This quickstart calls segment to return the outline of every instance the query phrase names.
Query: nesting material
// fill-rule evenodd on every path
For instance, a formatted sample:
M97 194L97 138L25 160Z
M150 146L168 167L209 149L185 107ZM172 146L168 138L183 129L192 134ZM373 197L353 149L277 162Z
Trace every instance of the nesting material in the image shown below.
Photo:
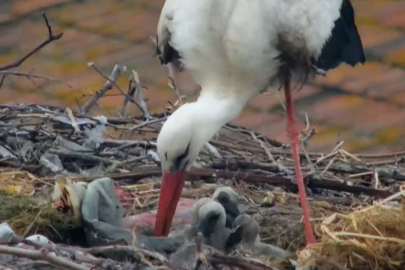
M326 153L314 153L303 147L301 154L301 163L308 189L308 197L312 221L319 240L317 244L305 249L302 216L289 145L275 141L261 134L233 124L228 124L203 148L182 194L184 198L196 200L202 197L211 197L215 188L221 185L230 185L239 193L243 211L254 217L261 227L260 237L262 242L271 244L292 252L301 266L314 265L321 269L401 269L404 228L403 207L384 204L368 208L376 199L388 197L397 191L405 179L405 171L402 165L405 153L359 155L347 153L342 142ZM0 149L0 206L0 222L7 221L17 234L26 235L37 233L45 235L54 242L60 242L74 236L84 238L78 232L80 226L73 218L80 219L79 207L85 184L101 177L109 177L115 181L117 194L128 215L145 213L156 209L159 194L161 170L156 150L156 137L167 116L162 114L149 115L154 118L145 121L140 117L122 118L92 117L68 108L48 107L32 104L28 105L0 105L0 132L0 145L9 145ZM289 269L294 268L288 260L270 260L263 258L256 258L239 250L229 258L210 256L213 261L231 265L236 269ZM316 140L315 132L308 130L302 132L301 141L310 146L310 140ZM55 197L68 208L68 212L57 211L54 206ZM148 265L162 266L165 262L155 260ZM266 267L256 265L252 260L265 263Z
M324 219L316 228L317 235L320 237L320 241L312 247L300 251L301 263L307 265L316 265L320 270L325 269L371 269L376 270L399 269L404 269L405 263L405 258L404 254L405 246L405 210L403 200L401 203L395 202L378 203L377 205L364 207L346 214L335 213ZM401 191L398 195L404 195Z
M2 192L0 195L0 223L7 222L16 234L26 236L32 234L41 234L49 237L52 241L69 243L72 238L72 230L73 230L81 225L76 223L67 215L55 209L51 203L38 205L36 201L29 197L21 195L9 195Z

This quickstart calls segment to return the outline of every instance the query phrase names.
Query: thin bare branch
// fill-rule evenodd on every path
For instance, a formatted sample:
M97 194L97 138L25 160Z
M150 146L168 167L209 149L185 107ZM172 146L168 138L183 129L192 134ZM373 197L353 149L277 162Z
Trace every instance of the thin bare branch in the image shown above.
M120 74L126 71L126 67L116 64L108 78L106 77L107 80L99 91L97 91L95 95L89 100L87 102L82 108L81 112L84 114L88 113L88 112L107 91L112 89L113 85L116 85L115 82L118 78ZM89 66L93 67L93 69L95 68L94 64L89 62ZM96 71L100 73L97 68ZM105 77L102 73L100 74L104 77Z
M8 64L1 66L0 67L0 71L8 70L19 66L30 57L50 43L56 40L59 40L63 35L63 33L55 34L57 35L54 34L50 25L47 17L45 13L42 14L42 15L45 21L46 26L48 30L48 36L46 40L45 40L31 51L24 56L20 59Z
M40 250L30 250L19 248L0 245L0 254L7 254L15 256L22 258L27 258L35 260L45 261L53 265L72 270L91 270L91 268L68 260L62 257L57 256L55 253L51 252L44 248Z

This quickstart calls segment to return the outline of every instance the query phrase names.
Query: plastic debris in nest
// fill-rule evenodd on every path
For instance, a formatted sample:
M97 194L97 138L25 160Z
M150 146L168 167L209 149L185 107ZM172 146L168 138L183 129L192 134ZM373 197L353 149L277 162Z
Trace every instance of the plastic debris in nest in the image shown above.
M71 179L58 175L55 178L55 186L54 191L52 195L52 198L54 202L54 206L58 209L66 209L68 213L73 219L77 221L81 221L81 204L83 200L86 191L87 183L85 182L73 182Z
M55 185L54 190L52 195L52 199L56 208L65 210L69 216L75 220L80 221L81 219L81 207L83 200L85 196L88 183L80 181L73 181L72 179L59 175L55 176ZM120 200L124 208L132 208L135 202L136 197L129 189L123 188L119 186L114 186L116 194Z
M98 149L103 142L104 141L103 136L106 131L106 125L108 122L106 117L104 116L99 116L97 117L93 117L98 120L99 120L99 123L94 126L96 127L92 128L84 127L84 134L86 134L87 138L84 143L83 146L95 149Z
M390 197L372 206L368 206L347 214L343 214L335 213L324 219L323 222L316 227L316 231L321 240L318 243L301 251L299 255L299 263L303 266L316 266L318 270L329 269L327 270L342 269L369 269L376 270L399 269L404 269L405 261L404 251L405 247L405 204L389 203L394 199L405 195L403 190Z

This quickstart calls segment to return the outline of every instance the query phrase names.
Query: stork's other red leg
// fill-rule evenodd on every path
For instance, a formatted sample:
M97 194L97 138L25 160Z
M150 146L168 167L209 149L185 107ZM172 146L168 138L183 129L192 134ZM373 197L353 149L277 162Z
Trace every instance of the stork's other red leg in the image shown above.
M309 215L309 209L306 196L306 192L304 184L300 165L300 161L298 149L299 139L299 133L296 120L294 114L294 109L291 95L290 86L290 81L286 80L284 88L285 96L286 100L287 114L288 127L287 128L290 139L291 145L292 154L296 175L296 179L299 191L299 193L303 215L305 229L306 239L308 245L315 243L315 238L313 232Z

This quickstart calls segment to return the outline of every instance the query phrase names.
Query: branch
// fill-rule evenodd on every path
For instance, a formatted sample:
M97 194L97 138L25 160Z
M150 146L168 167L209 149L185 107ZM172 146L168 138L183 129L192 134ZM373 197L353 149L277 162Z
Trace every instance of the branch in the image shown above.
M82 152L78 152L66 150L53 149L53 148L48 150L50 154L54 154L68 158L74 158L86 161L95 162L100 162L108 165L121 164L121 162L113 160L92 155L87 153Z
M223 255L217 253L213 253L212 255L207 258L209 262L215 265L224 265L228 266L232 268L234 267L238 267L239 269L254 270L273 270L277 269L273 267L265 264L257 260L250 259L246 258L242 258L234 257Z
M167 117L161 117L163 118L159 118L151 120L145 121L142 123L131 128L128 132L133 132L140 128L151 124L163 122L167 120Z
M33 260L37 260L49 262L50 264L61 267L66 269L77 270L91 270L91 268L87 267L57 256L53 253L48 252L48 250L44 248L40 250L31 250L19 248L11 247L0 245L0 254L6 254L11 255L22 258L27 258Z
M111 246L113 245L109 246L101 246L89 248L76 248L85 253L94 254L98 254L103 253L109 251L118 251L132 253L139 253L143 255L145 255L157 260L164 265L166 265L169 269L173 269L170 264L167 258L159 253L144 249L133 246L125 246L119 245Z
M45 13L42 14L42 15L45 21L47 29L48 29L48 38L45 40L35 48L23 57L20 59L12 63L4 65L5 66L0 66L0 71L2 71L14 68L19 66L30 57L47 45L52 42L59 39L63 36L63 32L55 35L53 33L47 17Z
M131 102L136 104L141 111L145 119L149 119L152 117L151 116L148 110L147 104L143 96L142 90L142 86L140 81L138 73L134 70L132 70L132 74L130 79L128 92L125 98L121 112L121 114L122 118L125 114L125 110L127 105L128 104L130 100ZM134 101L134 99L137 99L137 102Z
M191 176L202 177L210 177L214 176L218 178L232 179L233 178L239 181L250 183L264 183L276 186L281 186L293 191L297 191L297 185L290 178L277 175L266 175L242 171L230 171L229 168L221 170L215 169L209 169L194 169L189 172ZM354 186L343 183L322 178L316 179L309 177L306 178L307 182L307 187L313 189L325 189L339 191L354 194L363 194L369 196L380 198L385 198L392 195L393 193L387 190L381 190L360 186ZM115 181L124 180L131 180L135 181L149 177L157 177L161 176L161 170L153 165L152 169L146 170L142 172L137 172L110 174L97 176L72 178L77 181L90 181L102 177L108 177ZM50 181L51 177L47 179L42 179L45 181ZM191 178L189 181L193 181Z
M126 116L125 115L125 111L128 104L130 100L130 98L128 97L134 98L135 93L136 89L136 86L133 84L135 84L132 78L133 77L130 77L129 81L128 92L127 90L127 95L124 100L123 105L121 112L119 116L122 117ZM105 96L107 96L106 94Z
M234 179L245 182L250 183L265 183L276 186L283 186L291 190L297 190L297 185L291 179L284 177L280 176L268 175L261 175L247 172L235 171L220 170L206 169L195 169L190 171L190 175L210 177L214 175L219 178ZM385 190L378 190L371 188L360 186L352 186L342 183L325 179L320 179L320 180L307 177L307 186L312 189L314 188L335 190L355 194L362 194L375 197L384 198L393 194L389 191Z
M132 70L134 83L136 88L135 95L134 94L135 97L138 101L139 105L138 105L141 110L143 114L144 118L148 119L152 117L151 116L148 110L147 104L143 96L142 90L142 86L140 81L138 73L136 71Z
M95 95L89 100L87 102L82 108L81 113L83 114L87 114L88 112L107 91L112 89L113 85L116 85L115 82L122 72L125 72L126 68L127 67L121 67L120 65L116 64L113 69L107 80L99 91L97 91ZM89 63L89 66L95 68L93 63ZM97 69L95 70L99 72ZM101 75L104 77L102 74Z
M175 69L171 63L168 63L166 66L168 73L169 82L168 85L175 93L177 97L177 100L174 105L176 107L183 104L183 98L187 97L186 96L181 94L180 90L178 89L177 84L175 78Z
M6 74L3 74L1 78L0 79L0 88L1 88L5 80L6 76Z
M21 77L25 77L31 80L32 81L31 79L37 79L55 82L58 83L63 83L61 80L50 77L33 74L29 73L14 71L0 71L0 73L2 76L2 78L10 75L13 76ZM71 88L72 88L72 86L68 84L64 84L66 85ZM0 83L0 89L2 85L2 84L1 80ZM5 79L0 79L3 80Z

